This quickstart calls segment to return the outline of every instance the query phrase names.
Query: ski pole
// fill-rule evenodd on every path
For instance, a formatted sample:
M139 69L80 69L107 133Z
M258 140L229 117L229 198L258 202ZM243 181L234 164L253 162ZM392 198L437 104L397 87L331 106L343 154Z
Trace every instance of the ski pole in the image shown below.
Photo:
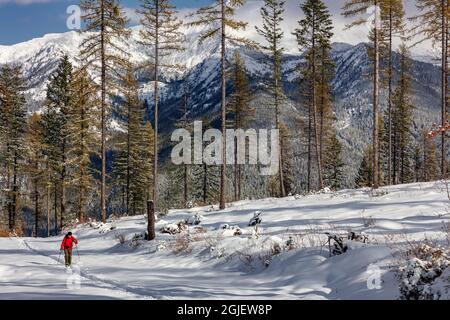
M80 257L78 249L78 246L77 245L75 246L76 248L78 259L78 263L80 263Z

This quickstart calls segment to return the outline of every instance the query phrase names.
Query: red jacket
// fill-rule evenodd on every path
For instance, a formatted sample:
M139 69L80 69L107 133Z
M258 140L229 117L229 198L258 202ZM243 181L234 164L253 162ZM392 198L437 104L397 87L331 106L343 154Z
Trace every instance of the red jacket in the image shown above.
M73 243L78 244L78 242L76 238L72 236L65 236L63 239L61 244L61 248L62 250L67 249L72 249L73 247Z

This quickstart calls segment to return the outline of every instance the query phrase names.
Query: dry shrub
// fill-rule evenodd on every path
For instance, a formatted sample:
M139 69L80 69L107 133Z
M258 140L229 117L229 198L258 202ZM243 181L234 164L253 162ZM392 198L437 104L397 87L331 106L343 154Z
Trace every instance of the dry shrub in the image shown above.
M21 228L15 228L12 232L8 230L4 229L0 229L0 237L21 237L23 236L23 232Z
M194 227L193 230L195 234L203 234L207 233L208 230L206 228L202 227Z
M190 241L188 237L186 236L178 235L174 240L169 242L168 248L175 254L179 254L184 252L186 253L190 253L192 252L192 248L190 246Z
M0 232L0 237L9 237L10 235L10 234L9 230L7 230L1 229Z
M122 233L123 234L119 234L115 236L116 240L118 241L120 245L124 245L126 242L126 235Z

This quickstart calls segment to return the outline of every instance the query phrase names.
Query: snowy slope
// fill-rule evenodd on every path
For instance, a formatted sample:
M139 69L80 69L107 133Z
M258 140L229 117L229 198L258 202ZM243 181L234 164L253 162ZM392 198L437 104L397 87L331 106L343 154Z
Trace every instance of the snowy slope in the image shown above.
M74 259L81 268L81 289L68 290L63 285L66 275L62 265L55 265L61 237L42 239L0 239L0 298L46 298L50 293L59 294L63 298L131 298L182 299L368 299L398 299L399 293L394 271L398 261L397 252L405 250L407 241L430 239L443 243L448 235L442 230L443 222L449 222L448 199L444 183L436 182L389 187L374 196L367 190L350 190L299 197L240 202L231 204L227 210L219 212L209 207L172 211L156 223L158 228L192 217L196 212L205 217L199 226L189 226L189 233L182 236L157 233L157 241L149 242L139 240L131 242L133 235L143 233L146 227L146 218L141 216L123 218L104 226L86 224L72 230L79 239L79 261L74 251ZM351 242L349 251L339 256L329 257L325 231L346 234L349 230L367 233L370 244ZM381 289L368 289L368 266L381 268ZM259 237L252 236L253 228L247 225L255 210L263 211ZM271 255L279 243L282 247L290 237L295 240L295 248ZM230 230L220 229L224 223L241 228L243 235L232 236ZM118 242L119 236L126 237L123 245ZM114 230L108 231L109 226L116 226Z

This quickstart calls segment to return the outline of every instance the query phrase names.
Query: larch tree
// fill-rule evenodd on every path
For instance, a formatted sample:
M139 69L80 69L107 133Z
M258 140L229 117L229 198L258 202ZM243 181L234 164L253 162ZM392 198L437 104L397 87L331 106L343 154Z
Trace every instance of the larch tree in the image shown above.
M333 34L332 31L333 27L330 13L325 4L320 0L307 0L299 6L304 14L304 18L299 21L299 25L294 34L296 37L300 50L306 54L307 67L308 71L306 75L309 86L308 91L310 110L310 114L314 135L315 154L317 162L319 189L324 188L323 179L323 167L320 150L320 143L318 113L318 85L320 77L318 65L323 46L329 46L330 40Z
M170 63L167 58L177 52L184 50L183 43L185 39L183 34L180 29L184 23L177 18L177 12L172 4L170 0L141 0L141 8L137 11L142 15L141 22L142 28L140 32L142 45L147 48L146 53L149 58L147 64L153 72L153 87L154 137L153 185L148 188L152 187L153 197L153 206L154 210L158 210L158 204L157 200L158 196L158 157L159 153L158 138L159 126L158 128L159 98L159 82L161 79L161 72L168 69L181 68L181 66ZM154 225L148 228L154 229Z
M11 232L17 231L17 224L18 214L20 207L20 183L21 169L23 165L23 161L26 127L26 102L24 94L26 83L22 73L21 65L4 65L0 67L0 162L6 173L6 184L3 189L6 193L6 203L8 215L8 227Z
M280 130L281 122L281 107L284 100L284 96L282 82L282 74L281 70L282 64L282 58L284 50L282 43L284 33L282 28L285 1L277 0L265 0L260 12L262 19L262 27L256 27L257 32L265 38L265 44L259 45L263 51L268 56L271 70L270 75L271 75L270 82L268 86L271 97L270 106L274 109L275 117L275 129ZM279 192L280 196L282 197L286 196L286 192L284 189L284 183L283 170L279 170L278 174ZM283 157L280 151L279 160L280 164ZM281 139L278 144L281 145Z
M96 191L95 185L94 173L91 162L91 156L95 155L97 151L96 145L98 144L96 131L99 126L98 120L99 110L94 107L98 105L98 98L96 94L96 87L92 80L85 69L78 69L74 71L73 81L71 89L73 97L67 123L67 136L70 142L68 148L68 159L67 163L70 170L70 179L69 186L73 188L78 199L75 201L76 218L81 224L85 221L87 213L87 208L89 201L92 197L90 195Z
M402 37L404 34L404 19L405 13L403 4L403 0L383 0L381 4L381 30L380 30L382 41L385 46L385 52L382 52L382 58L387 58L387 75L388 95L387 128L388 141L387 160L387 178L388 184L392 184L392 138L393 134L392 119L392 104L393 82L393 73L394 69L393 62L393 41L395 37Z
M101 121L100 127L101 135L101 173L100 196L101 220L106 223L107 203L106 182L107 174L106 170L107 158L107 127L106 129L107 115L109 110L107 98L112 92L122 75L121 71L125 68L126 64L127 53L119 43L124 41L129 38L130 32L126 28L127 20L119 4L119 0L81 0L80 6L83 12L82 17L85 27L81 32L86 34L80 45L80 61L82 61L82 68L91 70L95 76L100 88L100 109L101 113L100 117Z
M220 184L220 210L224 210L226 206L226 139L224 138L226 135L226 98L227 94L226 89L226 57L227 49L226 45L227 41L235 45L244 45L256 47L256 44L249 40L232 34L232 31L236 32L246 28L247 23L243 21L239 21L234 18L236 9L244 5L245 0L214 0L212 4L198 9L196 13L197 19L189 24L192 26L206 26L207 28L200 36L199 41L201 43L208 39L214 38L220 40L221 100L221 117L222 145Z
M33 113L31 117L28 119L27 136L26 142L27 144L27 151L26 171L31 183L31 187L30 198L32 199L34 212L34 236L38 238L39 225L41 213L41 208L44 206L41 200L44 193L43 191L45 187L44 180L45 182L45 161L43 153L41 116L37 113Z
M446 131L445 129L448 125L447 103L448 101L448 80L449 74L448 70L449 44L448 40L449 34L450 8L448 0L417 0L416 4L419 14L409 19L415 24L412 29L410 37L415 40L415 45L428 40L432 41L433 46L440 47L441 55L441 128L440 132L441 138L441 149L440 160L441 178L445 178L446 172Z
M370 23L367 18L362 17L366 12L372 8L374 9L372 34L373 50L373 121L372 148L373 146L372 159L373 180L372 185L373 189L378 189L380 176L379 171L379 128L379 98L380 76L380 42L381 38L380 29L381 20L380 13L380 7L383 0L347 0L342 8L344 17L352 17L361 16L346 27L350 28L359 25Z

